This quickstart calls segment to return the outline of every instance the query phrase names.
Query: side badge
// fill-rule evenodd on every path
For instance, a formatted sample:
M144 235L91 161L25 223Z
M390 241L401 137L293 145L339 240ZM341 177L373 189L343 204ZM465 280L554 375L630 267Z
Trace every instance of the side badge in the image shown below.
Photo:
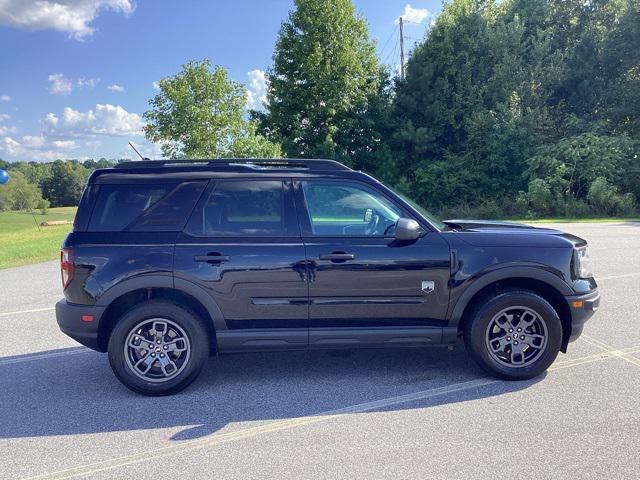
M434 281L422 281L422 288L421 288L423 292L428 294L429 293L433 292L435 287Z

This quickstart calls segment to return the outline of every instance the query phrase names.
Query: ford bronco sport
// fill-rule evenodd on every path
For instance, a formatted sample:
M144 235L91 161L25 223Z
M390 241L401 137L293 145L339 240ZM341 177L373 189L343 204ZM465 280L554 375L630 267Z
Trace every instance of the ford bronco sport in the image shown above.
M61 330L87 347L107 353L114 373L129 389L151 396L181 391L196 378L210 354L262 350L453 345L461 335L471 357L490 374L503 379L526 379L542 374L582 331L584 322L597 310L600 301L596 283L587 268L586 241L560 231L511 223L455 220L442 222L368 175L330 160L277 160L137 161L95 171L88 180L71 232L64 242L60 260L64 297L55 308Z

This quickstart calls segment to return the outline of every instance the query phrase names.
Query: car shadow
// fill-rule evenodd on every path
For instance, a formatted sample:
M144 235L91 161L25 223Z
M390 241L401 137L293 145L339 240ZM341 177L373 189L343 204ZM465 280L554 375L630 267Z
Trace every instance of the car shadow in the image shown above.
M185 391L169 397L146 397L130 392L116 380L110 369L105 355L89 351L34 360L30 356L12 357L8 363L0 363L0 413L0 438L19 438L184 427L169 438L176 442L208 436L233 423L267 421L303 417L397 396L441 388L488 377L474 365L462 347L452 351L433 349L380 349L258 353L212 357L198 380ZM478 386L378 408L374 411L425 408L495 396L527 388L539 379L521 382L479 382Z

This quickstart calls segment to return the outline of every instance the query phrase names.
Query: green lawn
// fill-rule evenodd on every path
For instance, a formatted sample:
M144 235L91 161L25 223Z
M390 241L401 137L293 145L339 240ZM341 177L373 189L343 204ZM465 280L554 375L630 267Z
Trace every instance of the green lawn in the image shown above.
M44 261L58 258L61 242L71 229L71 225L40 227L40 231L36 225L44 221L65 220L73 220L76 211L76 207L65 207L63 208L51 208L46 216L36 212L33 216L26 212L0 212L0 269Z

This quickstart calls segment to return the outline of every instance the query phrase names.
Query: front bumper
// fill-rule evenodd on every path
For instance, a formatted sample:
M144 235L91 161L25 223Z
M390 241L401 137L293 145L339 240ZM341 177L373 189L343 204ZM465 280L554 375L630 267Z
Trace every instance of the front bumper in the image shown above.
M100 319L104 313L105 307L74 304L67 302L64 298L55 304L56 316L57 322L61 331L78 342L94 350L101 351L98 345L98 327Z
M586 294L571 296L566 296L571 313L571 332L568 341L571 342L577 339L581 334L583 330L585 322L593 316L598 309L600 304L600 294L597 289Z

